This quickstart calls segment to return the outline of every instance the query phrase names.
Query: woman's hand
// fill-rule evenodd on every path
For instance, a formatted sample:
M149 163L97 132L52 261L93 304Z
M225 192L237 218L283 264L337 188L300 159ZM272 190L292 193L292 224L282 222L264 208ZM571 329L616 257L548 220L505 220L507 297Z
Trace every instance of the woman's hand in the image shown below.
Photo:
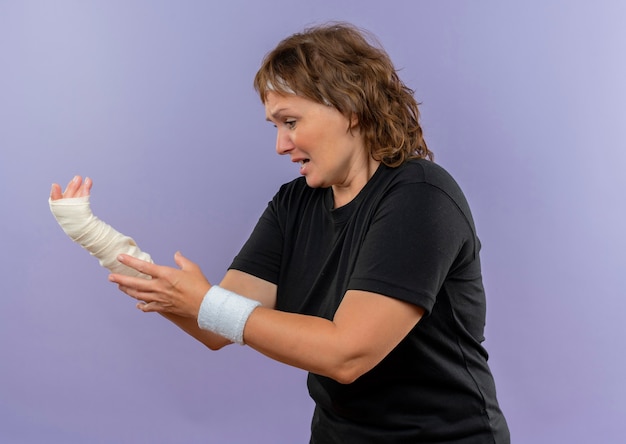
M204 297L211 285L203 274L198 265L185 258L181 253L177 252L174 257L176 263L180 269L163 266L140 260L127 255L119 255L118 260L122 263L144 274L151 276L151 279L146 279L131 277L119 274L110 274L109 281L118 284L119 289L133 298L138 300L137 308L145 312L157 312L163 314L171 314L184 317L197 319L200 306Z
M50 195L51 200L57 200L65 198L84 197L89 196L92 185L92 180L88 177L83 181L81 176L75 176L68 184L64 192L61 191L60 185L56 183L52 184L52 187Z

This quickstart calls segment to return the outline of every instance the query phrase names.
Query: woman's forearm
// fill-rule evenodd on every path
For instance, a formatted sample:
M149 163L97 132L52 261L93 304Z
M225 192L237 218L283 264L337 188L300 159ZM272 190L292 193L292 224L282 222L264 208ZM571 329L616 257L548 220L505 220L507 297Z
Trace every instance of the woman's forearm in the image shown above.
M162 316L173 323L186 333L200 342L212 350L218 350L227 345L231 344L231 342L224 338L212 332L200 329L196 319L179 316L168 313L161 313Z

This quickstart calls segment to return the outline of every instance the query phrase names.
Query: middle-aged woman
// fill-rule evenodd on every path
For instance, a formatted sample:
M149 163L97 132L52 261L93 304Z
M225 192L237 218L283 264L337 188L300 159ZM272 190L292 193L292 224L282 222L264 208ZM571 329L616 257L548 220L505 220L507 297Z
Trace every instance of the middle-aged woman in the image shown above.
M53 185L50 204L62 227L113 271L109 279L138 301L138 309L160 313L210 348L216 350L232 342L242 343L276 360L309 371L308 389L316 405L311 428L311 443L509 443L509 431L497 401L495 387L484 348L485 299L479 257L480 247L470 210L460 188L446 171L432 162L432 155L423 139L413 92L400 80L386 52L350 24L328 24L290 36L267 55L253 82L265 106L266 118L277 127L276 151L298 165L302 177L283 185L267 207L251 235L218 286L210 284L196 264L176 253L176 268L155 265L146 256L143 261L134 242L93 217L87 205L92 181L76 177L62 194L60 186ZM97 226L107 228L86 242Z

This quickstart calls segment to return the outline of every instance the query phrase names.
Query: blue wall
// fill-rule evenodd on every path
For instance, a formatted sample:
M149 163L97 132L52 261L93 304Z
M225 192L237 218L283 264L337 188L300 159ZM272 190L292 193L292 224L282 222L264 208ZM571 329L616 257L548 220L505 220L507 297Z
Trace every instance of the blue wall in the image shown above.
M211 353L158 316L139 313L132 302L106 281L107 272L61 232L46 207L50 184L81 174L94 178L92 206L98 215L131 236L160 263L172 264L176 249L200 264L211 281L218 281L278 185L298 175L296 167L274 153L274 129L267 123L251 82L262 57L282 38L310 24L334 19L350 21L372 31L387 49L420 102L426 139L438 162L452 172L467 193L478 226L488 297L487 342L501 402L517 444L621 442L626 431L626 393L624 247L626 140L626 8L621 1L345 1L288 2L122 1L4 1L0 2L0 202L1 288L0 295L0 441L8 443L191 443L306 442L312 405L306 392L304 372L278 364L242 346Z

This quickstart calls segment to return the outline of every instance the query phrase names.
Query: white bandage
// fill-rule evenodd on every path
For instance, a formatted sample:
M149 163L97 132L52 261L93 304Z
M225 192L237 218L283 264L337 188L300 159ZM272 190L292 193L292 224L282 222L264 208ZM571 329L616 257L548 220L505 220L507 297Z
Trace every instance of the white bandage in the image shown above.
M252 311L261 304L257 301L250 299L229 291L214 284L206 294L202 302L198 316L198 324L201 329L208 330L234 342L243 345L244 343L243 336L245 325Z
M150 255L140 250L133 239L120 233L110 226L93 215L89 203L89 196L49 200L50 208L58 223L67 235L97 258L102 266L114 273L147 278L150 277L122 264L117 259L118 254L126 254L147 261L152 262Z

